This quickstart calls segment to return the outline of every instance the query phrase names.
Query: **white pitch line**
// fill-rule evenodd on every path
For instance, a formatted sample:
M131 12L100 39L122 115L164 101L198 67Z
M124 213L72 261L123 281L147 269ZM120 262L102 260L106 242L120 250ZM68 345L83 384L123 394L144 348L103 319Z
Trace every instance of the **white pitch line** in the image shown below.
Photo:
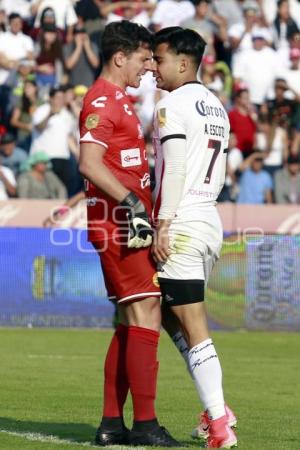
M60 444L76 446L81 446L86 447L95 448L99 449L99 446L94 445L89 442L82 442L74 441L70 439L61 439L55 436L51 435L44 435L40 433L28 432L21 432L13 431L2 429L0 429L0 433L1 433L16 437L23 438L30 441L36 441L46 443L51 443L60 445ZM107 446L107 449L112 448L115 450L128 450L128 446L113 445L115 446ZM134 447L138 450L147 450L143 447Z
M0 429L0 433L8 434L8 435L12 436L19 437L32 441L37 441L47 443L60 444L90 447L98 448L100 448L93 445L89 442L80 442L67 439L61 439L55 436L51 435L44 435L40 433L28 432L19 432L2 429Z

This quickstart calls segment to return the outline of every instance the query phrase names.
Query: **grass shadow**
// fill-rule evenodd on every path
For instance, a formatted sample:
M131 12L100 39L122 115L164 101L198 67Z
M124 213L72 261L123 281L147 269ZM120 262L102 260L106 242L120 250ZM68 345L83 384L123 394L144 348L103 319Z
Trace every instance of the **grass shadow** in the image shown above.
M41 422L37 422L24 420L20 420L4 417L0 417L0 430L4 430L14 432L18 432L39 433L48 436L54 436L63 439L71 440L78 443L85 442L89 442L94 443L94 439L96 428L90 425L82 423L63 423Z

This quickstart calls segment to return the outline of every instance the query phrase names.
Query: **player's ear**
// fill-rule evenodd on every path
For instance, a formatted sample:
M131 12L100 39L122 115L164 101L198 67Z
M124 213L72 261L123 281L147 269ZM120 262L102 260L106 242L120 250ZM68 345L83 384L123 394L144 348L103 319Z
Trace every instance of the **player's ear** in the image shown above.
M181 58L179 66L179 72L182 73L186 72L189 66L189 60L187 58L183 57L184 58Z
M126 55L122 51L118 51L113 55L113 59L114 63L117 67L121 67L123 66L126 59Z

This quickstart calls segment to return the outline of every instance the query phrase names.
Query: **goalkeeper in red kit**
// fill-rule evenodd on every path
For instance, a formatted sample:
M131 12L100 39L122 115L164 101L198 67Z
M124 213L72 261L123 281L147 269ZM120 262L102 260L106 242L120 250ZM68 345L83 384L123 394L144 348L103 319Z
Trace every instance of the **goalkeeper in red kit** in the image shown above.
M180 445L156 420L155 404L158 365L157 351L161 322L160 291L156 281L156 269L151 256L152 231L149 221L152 207L151 203L150 180L146 150L141 126L125 90L127 86L139 87L142 75L152 68L152 36L144 27L127 21L112 23L106 26L102 40L103 71L86 95L80 118L80 170L86 180L86 190L88 214L88 237L99 254L109 298L117 303L120 321L107 352L104 369L104 402L102 419L96 434L96 445L144 445L170 447ZM129 390L132 397L134 423L131 431L124 425L123 409Z

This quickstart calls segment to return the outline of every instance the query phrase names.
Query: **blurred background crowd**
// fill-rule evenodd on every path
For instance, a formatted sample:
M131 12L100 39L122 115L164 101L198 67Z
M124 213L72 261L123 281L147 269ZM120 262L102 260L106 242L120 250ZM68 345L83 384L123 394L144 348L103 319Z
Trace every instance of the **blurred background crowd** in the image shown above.
M208 43L199 72L199 79L220 98L229 115L231 126L226 182L219 201L256 204L271 203L300 204L300 0L151 0L121 1L85 0L0 0L0 201L11 197L30 198L70 198L82 191L83 185L78 169L79 142L78 121L83 97L101 70L101 35L106 24L113 21L125 19L140 23L153 31L170 26L178 25L198 31ZM150 159L152 154L151 127L154 104L163 93L156 90L153 76L149 73L144 78L139 89L127 89L143 125Z

